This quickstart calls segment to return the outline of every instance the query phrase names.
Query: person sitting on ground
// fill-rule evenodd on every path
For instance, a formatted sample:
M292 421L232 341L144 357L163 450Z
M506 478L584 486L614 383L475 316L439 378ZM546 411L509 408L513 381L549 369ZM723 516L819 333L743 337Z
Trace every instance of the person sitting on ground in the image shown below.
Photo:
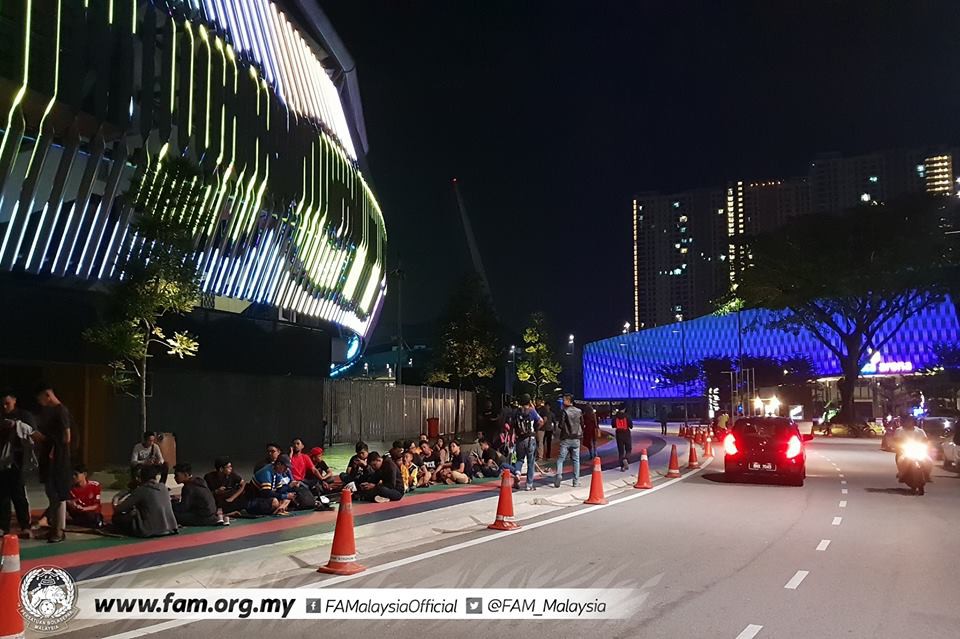
M319 474L320 478L320 489L322 493L329 493L335 491L334 487L336 476L324 459L324 449L321 447L313 447L309 453L311 460Z
M157 481L158 469L150 466L143 465L139 468L135 487L130 492L116 495L113 500L113 513L112 523L119 531L131 536L140 537L152 537L163 536L177 533L179 528L173 511L168 488Z
M449 461L450 452L443 437L442 436L437 439L434 449L440 459L442 464L448 463Z
M450 444L450 461L443 465L451 470L451 477L454 483L462 484L471 482L472 462L469 454L462 449L459 441L453 440Z
M296 438L292 440L290 459L291 463L290 469L291 475L295 482L300 482L316 494L322 494L323 490L321 485L322 481L322 476L319 470L315 466L310 456L305 450L305 446L301 438Z
M182 526L201 526L228 525L221 513L219 517L215 497L203 478L193 476L191 464L186 463L179 463L174 468L174 480L183 487L179 498L174 497L172 506L177 523Z
M218 518L222 518L224 525L229 525L229 517L236 515L246 507L247 500L245 496L246 483L239 474L234 472L231 460L227 458L217 458L214 462L215 470L206 474L204 478L208 488L212 491L217 506Z
M403 453L401 468L401 476L405 492L413 492L419 486L418 468L414 463L414 456L412 452L408 451Z
M484 477L496 477L500 475L501 469L502 455L484 439L480 443L481 449L478 462L475 466L476 473L475 476Z
M418 444L421 445L429 442L429 439L426 433L421 433L419 436Z
M135 480L138 475L138 468L145 466L149 466L158 468L160 475L160 483L165 485L169 472L169 464L165 462L158 443L156 433L152 432L145 432L142 437L142 441L134 445L131 455L131 479Z
M403 495L403 486L400 472L398 467L388 456L384 457L373 451L368 458L370 467L375 474L370 481L365 481L358 485L357 499L382 503L389 501L399 501Z
M273 464L261 468L255 475L255 480L259 487L259 494L261 498L269 498L277 501L278 505L271 514L278 515L288 515L288 510L297 498L297 491L293 485L293 480L289 470L290 461L288 455L279 455Z
M355 489L358 480L364 477L367 473L369 449L367 444L362 441L358 441L355 446L355 454L349 459L346 470L339 475L343 486Z
M73 481L70 493L70 499L66 502L67 516L67 523L74 526L97 529L101 527L103 521L101 511L101 485L97 481L89 480L87 470L84 465L80 464L74 467L73 474Z
M437 481L436 475L442 464L439 456L433 446L426 442L421 444L422 463L420 467L420 473L422 476L422 486L429 486Z
M280 455L281 451L279 445L272 443L268 443L266 447L266 457L255 464L253 471L253 475L266 466L272 466Z
M422 466L423 462L423 452L421 446L419 442L410 442L406 450L413 455L413 461L414 465L418 468Z

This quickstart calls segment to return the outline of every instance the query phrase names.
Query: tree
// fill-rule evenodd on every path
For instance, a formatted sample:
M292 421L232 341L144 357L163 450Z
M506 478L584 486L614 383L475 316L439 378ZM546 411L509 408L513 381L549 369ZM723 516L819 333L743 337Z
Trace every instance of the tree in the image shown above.
M549 344L549 334L545 325L545 319L543 313L538 312L531 315L529 326L523 330L523 356L518 363L516 369L517 377L520 382L527 384L532 388L534 399L542 399L544 386L549 385L556 386L559 382L559 378L562 368Z
M841 396L841 421L854 421L853 395L860 372L872 352L879 350L897 333L909 317L941 302L954 278L958 277L957 256L939 225L943 207L953 204L945 198L914 197L883 205L865 206L834 215L819 214L796 217L779 229L746 240L753 262L743 273L732 295L742 299L746 306L774 310L774 316L764 327L794 332L807 331L839 360L842 377L838 383Z
M200 344L187 333L176 331L169 335L162 325L163 319L171 315L185 315L195 307L200 297L199 275L191 258L194 248L192 231L184 220L185 212L199 210L204 184L198 171L189 161L179 158L163 160L162 169L147 170L146 165L134 177L130 201L134 216L131 226L133 241L130 252L116 264L121 279L111 286L112 302L108 320L84 332L84 338L107 351L112 359L109 364L111 371L105 378L114 387L139 400L139 416L142 433L147 431L147 385L149 360L158 352L182 359L196 355Z
M489 299L476 276L466 277L452 297L445 312L440 333L440 341L427 382L434 383L455 384L457 391L457 402L455 412L455 431L460 432L460 396L465 384L471 383L476 393L481 379L492 378L495 372L499 353L496 315Z

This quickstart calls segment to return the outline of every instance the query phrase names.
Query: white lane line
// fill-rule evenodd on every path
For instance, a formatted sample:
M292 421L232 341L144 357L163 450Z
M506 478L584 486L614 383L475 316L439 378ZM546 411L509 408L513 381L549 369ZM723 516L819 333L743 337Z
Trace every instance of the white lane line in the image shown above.
M369 567L365 571L351 575L337 576L298 587L304 589L326 588L348 581L365 577L436 557L459 551L474 546L528 531L576 517L649 495L695 475L709 467L714 458L707 458L706 462L698 469L685 473L681 477L668 480L647 490L637 492L603 505L594 505L551 518L525 524L521 528L510 531L504 531L414 555L377 566ZM106 637L103 639L133 639L196 622L200 619L179 619L153 625Z
M845 500L841 500L839 503L839 508L846 508L847 506L847 501Z
M846 476L842 473L840 473L839 476L842 479Z
M844 494L848 494L848 489L844 488L842 490L841 488L841 493Z
M847 485L847 481L845 480L841 480L840 483L842 485Z
M842 517L837 516L833 518L832 525L837 526L841 525L842 521Z
M831 542L831 540L827 539L822 539L815 549L818 551L826 551Z
M762 625L750 624L745 627L745 628L741 633L737 635L736 639L753 639L760 631L763 627Z
M802 570L798 570L795 574L787 583L784 587L786 589L791 589L796 590L809 573L809 571Z

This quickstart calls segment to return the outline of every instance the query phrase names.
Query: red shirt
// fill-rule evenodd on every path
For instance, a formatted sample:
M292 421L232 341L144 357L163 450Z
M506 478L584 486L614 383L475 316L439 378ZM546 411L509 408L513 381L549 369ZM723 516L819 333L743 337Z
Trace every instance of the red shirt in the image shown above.
M614 425L616 430L629 430L629 423L626 417L621 416L614 418Z
M290 472L294 481L301 481L305 478L307 471L314 468L314 464L310 458L306 453L301 452L301 453L291 456L290 467Z
M99 512L101 504L101 486L98 481L88 480L84 486L73 486L70 491L71 498L76 501L78 505L83 507L96 506L97 508L95 512Z

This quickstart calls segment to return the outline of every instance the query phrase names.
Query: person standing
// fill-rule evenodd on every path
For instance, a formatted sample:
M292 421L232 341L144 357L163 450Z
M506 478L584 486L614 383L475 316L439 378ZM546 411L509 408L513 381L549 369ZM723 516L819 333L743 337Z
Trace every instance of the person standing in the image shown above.
M596 411L591 405L587 404L582 412L583 416L583 437L584 445L587 446L590 460L597 456L597 443L600 432Z
M573 396L566 393L563 397L563 405L557 423L557 429L559 440L559 448L554 485L558 489L561 484L564 464L569 453L573 468L573 487L579 486L580 466L580 454L581 438L583 434L583 412L573 405Z
M549 403L544 403L542 407L542 412L538 411L543 419L544 423L542 429L543 438L542 445L539 449L541 453L541 459L550 459L551 457L553 436L556 425L556 419L551 408Z
M23 473L31 450L30 441L35 423L33 416L28 412L17 407L17 398L13 392L5 392L0 399L0 457L0 530L5 534L10 532L11 503L15 512L20 531L21 538L29 538L30 518L30 510L26 495Z
M536 432L544 422L533 406L531 398L527 393L520 397L520 406L513 418L513 428L516 438L516 462L514 468L514 487L519 488L519 473L525 459L527 468L525 490L529 491L534 490L534 479L537 445Z
M660 422L661 430L661 435L667 435L667 420L668 416L666 408L664 405L658 405L658 421Z
M49 502L46 514L49 530L47 539L48 543L57 543L65 540L66 503L70 498L70 492L72 485L72 469L70 461L70 448L73 426L73 421L69 411L62 403L50 386L46 385L37 393L37 401L42 410L38 417L38 429L43 438L44 445L41 457L45 462L41 467L41 478L44 482L46 494Z
M628 458L632 448L631 432L632 426L632 422L626 413L624 405L620 405L617 409L612 419L617 447L621 472L629 469L629 462Z

